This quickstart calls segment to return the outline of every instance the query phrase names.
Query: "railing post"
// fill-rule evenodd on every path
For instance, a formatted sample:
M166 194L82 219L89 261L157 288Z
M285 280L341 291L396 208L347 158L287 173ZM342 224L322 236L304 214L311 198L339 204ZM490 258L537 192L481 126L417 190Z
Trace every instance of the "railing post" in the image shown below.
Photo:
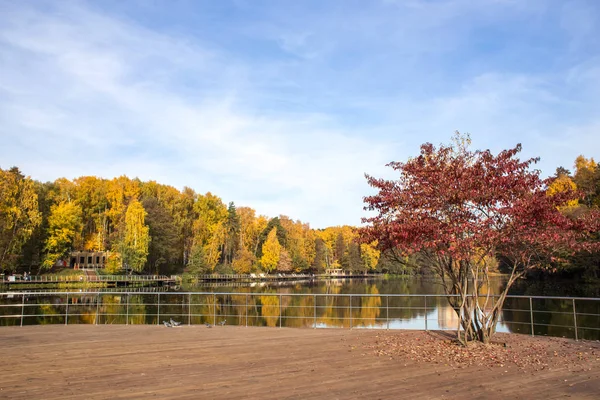
M97 298L97 305L95 319L94 324L97 325L98 321L99 307L100 297L100 293L98 293Z
M279 326L281 329L282 325L282 296L280 293L279 298Z
M427 310L427 296L425 295L424 299L425 313L425 317L424 315L425 321L425 331L428 331L428 327Z
M188 326L192 325L191 324L191 294L192 293L188 294Z
M573 315L574 320L575 336L575 340L578 341L578 334L577 321L576 312L575 299L572 299Z
M216 325L216 293L214 293L213 296L214 299L213 304L213 325Z
M20 326L22 327L23 325L24 311L25 293L23 293L22 296L22 304L21 317Z
M531 332L531 336L535 336L534 331L534 324L533 313L532 302L532 298L530 297L529 296L530 314L530 318Z
M126 293L126 325L128 325L129 317L129 293Z
M350 329L354 328L353 327L352 310L352 295L350 295L349 300L350 321Z
M313 328L316 329L317 325L317 306L316 295L313 295L313 299L314 319Z
M386 296L386 320L387 330L389 330L389 296L390 295Z
M158 293L157 310L157 325L161 324L160 323L160 292Z
M68 319L69 301L69 292L67 292L66 295L66 308L65 321L65 325L68 325Z
M245 325L247 328L248 324L248 294L246 294L245 299Z

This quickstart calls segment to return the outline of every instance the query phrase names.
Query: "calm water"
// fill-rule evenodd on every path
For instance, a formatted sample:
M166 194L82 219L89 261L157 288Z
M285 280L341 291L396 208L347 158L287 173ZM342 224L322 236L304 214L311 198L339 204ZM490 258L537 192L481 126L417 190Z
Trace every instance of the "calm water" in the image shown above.
M458 321L455 313L443 295L443 289L434 279L338 280L276 284L257 284L250 286L185 286L177 289L180 293L165 293L163 288L156 288L150 293L132 293L128 295L103 289L99 292L74 292L58 295L35 293L23 297L19 295L0 295L0 325L65 323L64 315L68 313L68 323L130 324L155 324L170 318L187 323L196 324L222 322L231 325L301 327L418 329L454 329ZM497 331L531 333L531 315L533 309L534 333L540 335L575 337L572 300L533 299L530 306L530 299L507 299ZM521 281L511 289L511 295L600 297L598 286L570 283L536 282ZM600 301L576 300L577 333L579 338L600 340ZM488 290L497 295L504 287L504 279L493 279ZM390 296L399 294L430 294L439 296L426 298L422 296L406 297ZM213 294L201 294L197 292L210 292ZM26 314L21 320L20 313Z

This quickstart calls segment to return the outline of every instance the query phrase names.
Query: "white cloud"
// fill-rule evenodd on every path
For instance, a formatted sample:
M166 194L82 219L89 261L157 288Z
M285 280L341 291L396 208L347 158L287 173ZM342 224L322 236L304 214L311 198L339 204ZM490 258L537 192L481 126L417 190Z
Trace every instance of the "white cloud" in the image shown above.
M109 177L124 174L145 179L154 179L181 187L187 185L199 191L212 191L227 200L256 207L258 211L272 216L285 213L318 226L359 222L362 192L367 189L361 174L387 159L384 147L368 140L348 137L336 128L324 129L319 115L262 115L255 109L246 109L238 103L234 82L214 82L218 96L198 94L198 99L168 85L172 75L188 68L192 74L208 72L208 78L218 78L218 72L233 70L225 64L234 61L189 45L179 39L163 36L80 9L67 9L59 16L27 11L14 17L13 23L0 29L5 54L14 60L0 84L5 89L2 98L2 135L16 140L9 152L2 151L2 160L18 165L36 178L50 180L63 175L70 177L87 174ZM155 81L153 77L165 73L165 81ZM201 84L197 90L202 91L207 85ZM244 68L236 64L233 69Z
M5 5L0 22L0 136L0 161L2 168L16 165L36 179L52 180L60 176L98 175L108 177L124 174L215 194L268 215L286 214L319 227L335 224L358 224L362 211L362 196L369 193L363 174L392 176L383 164L418 153L418 144L447 142L455 129L472 133L475 146L497 150L524 143L524 157L541 155L544 173L551 174L557 165L569 167L580 152L599 158L600 144L595 140L600 122L595 109L598 98L598 58L586 57L546 72L508 71L481 64L434 91L435 84L445 81L444 68L461 69L452 64L429 65L439 60L430 56L462 51L474 27L515 14L538 15L544 2L494 1L475 6L467 0L444 3L420 2L388 4L384 14L342 12L330 17L289 13L279 17L278 23L239 28L261 44L261 39L295 55L297 59L267 57L264 62L188 35L161 32L87 8L57 2L53 11ZM589 37L589 27L572 37Z

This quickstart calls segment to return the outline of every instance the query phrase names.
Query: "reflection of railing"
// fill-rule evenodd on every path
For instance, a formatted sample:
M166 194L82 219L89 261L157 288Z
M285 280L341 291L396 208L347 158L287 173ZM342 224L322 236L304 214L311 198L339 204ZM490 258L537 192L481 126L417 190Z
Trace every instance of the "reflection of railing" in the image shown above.
M56 275L43 275L39 276L34 276L20 277L14 280L10 280L7 278L3 278L3 282L12 283L65 283L88 282L173 282L177 279L173 276L157 275L89 275L91 276L83 275L64 276Z
M185 281L196 282L229 281L245 281L249 282L254 281L269 281L292 280L330 279L359 278L383 278L385 274L376 273L352 272L346 271L342 273L331 274L304 274L298 273L284 274L280 273L272 274L253 274L212 274L186 275L184 277Z
M223 323L246 326L373 328L400 329L455 329L457 320L452 318L453 310L449 308L446 295L381 294L301 294L279 293L244 293L115 291L94 293L78 292L16 292L0 293L0 325L65 324L159 324L164 320L174 319L189 325L206 323L211 324ZM500 330L538 335L561 336L600 340L600 298L543 297L539 296L507 296L499 323Z

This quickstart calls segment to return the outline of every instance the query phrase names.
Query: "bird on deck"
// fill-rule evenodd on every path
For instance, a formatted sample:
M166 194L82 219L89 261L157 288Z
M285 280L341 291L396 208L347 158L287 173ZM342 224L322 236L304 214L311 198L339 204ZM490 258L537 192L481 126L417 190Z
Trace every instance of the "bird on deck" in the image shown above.
M166 327L170 327L168 328L172 327L172 323L171 325L170 323L166 321L162 321L165 326Z
M208 328L212 328L212 325L209 323L205 323L205 326Z
M170 324L175 327L180 326L181 324L181 322L174 321L171 317L170 322Z
M226 324L226 320L223 320L218 323L220 326L224 326Z

